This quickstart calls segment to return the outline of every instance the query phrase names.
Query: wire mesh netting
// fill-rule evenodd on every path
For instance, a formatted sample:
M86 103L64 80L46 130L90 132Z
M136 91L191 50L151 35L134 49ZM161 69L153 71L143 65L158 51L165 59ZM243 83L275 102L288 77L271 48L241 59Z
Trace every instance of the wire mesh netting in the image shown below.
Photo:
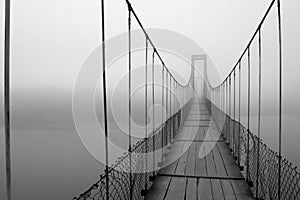
M143 199L145 193L142 191L147 191L151 186L152 182L150 177L153 176L153 166L155 175L157 171L157 165L162 161L163 155L156 150L162 149L163 146L167 146L178 133L182 121L184 121L191 106L192 100L191 100L163 124L150 134L148 138L143 139L132 146L132 153L126 152L120 157L116 161L109 169L109 171L102 174L97 182L92 185L91 187L74 199L79 200L87 200L106 199L107 192L106 185L107 187L106 176L108 176L109 184L109 199L119 200L130 199ZM132 173L130 173L130 155L131 159Z
M245 128L242 124L235 120L234 120L207 99L207 105L212 115L212 117L216 122L223 135L232 151L233 156L237 159L237 164L245 167L245 171L244 175L251 187L253 194L257 194L257 199L279 199L278 195L279 185L281 193L280 199L295 200L300 199L300 174L297 170L297 167L293 166L292 163L285 159L281 159L281 168L280 185L278 184L279 176L279 157L278 153L269 148L266 144L253 133Z

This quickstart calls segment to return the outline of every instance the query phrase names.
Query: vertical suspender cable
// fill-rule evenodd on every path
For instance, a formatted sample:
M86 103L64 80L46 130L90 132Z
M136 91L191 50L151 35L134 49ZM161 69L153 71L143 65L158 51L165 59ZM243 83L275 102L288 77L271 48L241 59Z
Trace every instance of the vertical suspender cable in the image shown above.
M223 123L225 119L224 116L225 105L223 104L225 103L224 100L224 84L221 85L222 97L222 111L221 109L222 113L222 123ZM224 130L223 132L224 128L224 125L222 129L222 134L224 134Z
M177 96L178 88L177 87L178 85L176 81L174 84L175 89L174 87L174 89L175 93L174 91L174 107L175 107L174 111L176 114L178 105L177 102Z
M129 154L129 168L130 178L129 176L130 182L130 200L132 200L133 196L133 189L132 165L132 158L131 139L131 7L129 3L128 6L128 28L128 32L129 46L128 44L129 50L129 64L128 62L129 78L128 82L129 88L128 93L129 103L128 107L129 111L128 125L129 139L129 150L128 148Z
M229 130L230 126L229 111L229 79L226 80L227 88L227 134L226 139L228 145L229 143L229 132L230 128Z
M147 131L148 121L148 96L147 92L148 82L148 39L146 39L146 50L145 55L146 53L145 62L145 169L145 190L146 192L148 188L147 186L148 162L148 135Z
M226 113L227 111L227 107L226 92L226 84L224 81L223 85L223 89L224 97L223 96L224 100L224 104L223 102L224 106L224 127L223 136L225 136L226 132L227 115Z
M220 103L219 101L220 106L219 115L219 127L221 127L222 119L222 108L223 104L222 93L222 86L220 86L219 89L219 99Z
M173 85L173 91L174 89L173 96L173 100L172 98L173 102L173 107L172 105L173 109L172 108L173 111L173 115L174 115L176 110L174 109L176 109L175 104L175 80L174 78ZM173 122L173 134L175 134L175 120L174 122L175 118L174 117Z
M257 163L256 180L256 198L258 198L259 182L259 177L260 159L260 133L261 111L261 28L260 28L258 33L259 35L259 70L259 75L258 79L259 83L258 108L258 132L257 155Z
M218 86L217 90L218 92L217 93L218 105L216 106L218 119L217 122L217 126L220 127L219 125L220 123L220 111L222 107L221 106L221 98L220 91L220 87Z
M226 80L222 83L223 87L224 99L223 97L224 101L224 112L223 112L225 123L225 128L223 132L227 133L225 134L227 135L228 131L228 104L227 106L228 101L227 86L227 79L224 79ZM227 136L226 135L225 141L227 145L228 144L227 140Z
M161 121L162 125L161 124L162 130L161 128L162 134L161 132L162 136L162 145L161 150L162 148L161 162L163 162L163 158L164 150L163 152L164 144L164 65L162 68L162 87L161 85L162 91L161 90L162 94L162 103L161 108L162 106L162 112L161 117L162 117Z
M165 86L166 92L165 91L166 97L166 106L165 104L166 110L166 131L167 143L168 145L170 140L169 133L169 129L168 125L169 121L168 118L169 120L168 113L169 115L168 108L168 103L169 105L168 98L168 74L166 70L166 88Z
M219 117L218 125L219 129L221 127L222 117L222 105L223 107L222 102L223 104L222 99L222 85L221 85L218 87L219 93L218 92L219 98L219 104L218 111L219 115L218 113Z
M225 81L226 85L226 142L228 145L228 83L227 79L228 81L227 77Z
M239 124L238 129L238 163L240 167L241 165L240 158L241 160L240 153L241 137L241 59L239 62L239 98L238 96L239 100L239 116L238 120Z
M229 143L229 139L228 141L229 137L229 127L230 123L229 118L229 83L228 85L229 80L228 82L229 79L226 80L227 88L227 133L226 140L228 145Z
M172 94L171 92L172 96L172 106L171 107L172 111L172 115L173 117L174 107L174 94L171 90ZM173 136L174 138L174 120L172 117L172 124ZM174 89L174 85L175 81L173 78L173 91Z
M234 72L234 96L233 105L234 103L233 112L233 145L234 143L233 148L233 152L235 159L236 157L236 136L235 138L236 134L236 122L235 118L236 106L236 73L234 69Z
M171 110L172 102L171 86L172 87L171 85L172 83L171 75L170 73L169 80L170 78L169 84L170 82L169 94L169 98L170 96L169 101L170 101L169 105L169 109L170 115L169 113L170 117L170 131L171 141L173 140L172 123L172 108Z
M232 136L231 135L232 128L231 130L231 123L232 125L231 120L231 108L232 110L231 105L231 73L229 76L229 146L230 150L232 150L231 147L232 142L231 141L232 137L231 139Z
M155 136L155 93L154 84L155 78L154 80L155 73L154 75L155 71L154 69L155 67L154 61L155 57L155 51L153 51L152 58L152 104L153 108L152 113L153 116L152 117L153 124L151 125L153 125L152 130L153 146L153 179L155 176L155 150L156 146L155 148L156 143Z
M4 55L4 110L5 132L5 148L6 168L6 195L8 200L11 200L11 152L10 131L10 0L6 0L5 3L5 24Z
M278 199L280 200L281 198L281 169L282 151L282 41L281 22L281 15L280 0L277 0L278 16L278 32L279 50L279 157L278 176Z
M224 79L226 80L222 83L224 98L223 96L224 102L223 101L224 107L224 111L223 113L225 121L225 132L228 132L228 126L227 128L228 124L227 126L228 121L227 123L228 119L228 108L227 101L228 103L227 94L228 96L227 91L227 79ZM227 141L227 136L225 141L228 146L229 143Z
M108 155L109 157L108 150L108 132L107 105L107 100L106 81L106 62L105 58L106 54L105 49L105 21L104 4L104 0L102 0L101 3L101 7L102 35L102 66L103 70L102 74L103 78L103 99L104 115L104 119L105 139L105 146L106 164L105 168L106 186L106 199L108 200L109 198L109 176L108 174L109 168L108 164L109 166Z
M226 88L224 83L222 84L223 96L223 115L224 125L226 125L226 107L225 96L226 92L225 94L225 88ZM225 128L224 130L225 126L223 129L223 135L224 137L224 132Z
M250 46L248 46L248 97L248 105L247 122L247 156L246 163L247 169L246 174L246 178L249 184L250 179L249 174L249 162L250 144L250 76Z

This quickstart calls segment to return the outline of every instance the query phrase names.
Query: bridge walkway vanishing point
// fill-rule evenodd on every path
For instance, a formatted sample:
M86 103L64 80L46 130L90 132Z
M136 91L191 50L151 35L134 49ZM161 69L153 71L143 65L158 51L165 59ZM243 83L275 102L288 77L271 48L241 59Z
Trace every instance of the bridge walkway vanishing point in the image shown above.
M191 70L189 79L185 85L178 81L152 41L129 0L125 0L128 8L128 52L128 97L128 149L113 163L109 163L111 154L109 146L109 140L111 132L109 128L109 109L106 77L108 58L112 57L106 53L106 27L104 0L101 0L101 46L103 107L104 141L98 145L104 145L105 163L105 169L96 182L74 199L79 200L104 199L108 200L175 199L206 199L210 200L227 199L255 199L290 200L300 200L300 173L294 165L282 156L282 68L281 4L279 0L272 0L246 47L229 73L218 86L212 86L206 68L208 56L195 50L191 56ZM263 69L268 66L264 61L265 55L274 54L263 47L265 28L264 24L273 8L277 13L276 19L277 31L273 32L278 40L276 57L278 57L277 65L272 65L278 72L278 129L278 150L272 150L261 138L262 76ZM133 62L132 55L137 49L132 40L132 22L137 23L142 32L145 41L144 48L137 48L144 51L145 73L143 80L145 86L144 95L145 129L143 138L136 143L132 143L132 120L133 108L132 97L133 93L132 80ZM5 0L4 74L5 167L6 181L6 195L8 200L12 199L10 107L10 0ZM253 92L258 84L257 112L257 133L251 128L253 109ZM159 103L166 109L165 122L163 117L160 126L156 126L154 106ZM204 73L200 75L195 74L194 61L203 61ZM152 114L153 118L152 128L148 127L149 106L153 105ZM204 101L195 104L195 93L200 93ZM243 124L241 120L241 114L247 114L247 123ZM202 77L201 84L194 83L197 77ZM157 83L162 86L160 91L154 88ZM253 85L253 77L258 77L257 82ZM163 165L165 161L166 167L156 168ZM178 50L174 55L181 55ZM243 167L245 174L240 172ZM165 146L170 150L165 152ZM258 72L253 73L252 68Z
M250 189L232 155L221 134L212 120L209 112L204 104L193 105L182 128L174 139L166 160L171 159L184 149L187 149L177 160L170 165L160 170L155 180L146 197L147 200L165 200L185 199L192 200L197 199L214 200L229 199L227 200L242 199L254 199Z

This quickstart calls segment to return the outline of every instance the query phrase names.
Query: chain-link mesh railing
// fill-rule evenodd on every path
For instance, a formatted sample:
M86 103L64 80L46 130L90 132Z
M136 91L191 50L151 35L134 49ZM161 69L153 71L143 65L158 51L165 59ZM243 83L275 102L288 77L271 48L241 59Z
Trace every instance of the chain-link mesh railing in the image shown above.
M231 150L233 155L236 159L237 164L241 166L246 166L244 171L248 171L249 175L248 182L254 194L258 193L257 199L278 199L278 183L279 175L278 171L279 167L279 157L278 153L269 148L266 144L253 133L249 131L249 136L246 128L240 123L234 120L227 115L207 99L207 104L212 116ZM281 182L280 188L281 192L281 199L292 200L300 200L300 174L297 170L297 167L294 167L291 162L283 158L281 161L281 174L280 178ZM249 163L247 166L247 154L249 150ZM248 135L249 137L249 147L248 144ZM245 177L246 179L246 174L244 172Z
M207 105L222 134L232 153L244 175L246 180L251 188L256 199L293 200L300 199L300 175L296 168L288 161L282 157L282 99L283 95L282 88L282 71L283 67L282 63L281 4L281 0L272 0L264 15L247 45L230 72L219 85L212 87L207 78L207 92L205 96L207 100ZM262 76L262 70L266 67L272 67L272 70L278 70L278 97L278 125L278 133L275 134L278 139L278 152L271 150L261 139ZM262 61L266 59L264 51L270 51L261 45L265 41L262 36L265 32L265 22L273 9L277 12L276 20L277 30L272 32L277 35L278 43L276 47L278 54L271 54L275 57L278 56L277 65L268 65ZM257 130L255 134L251 132L250 128L252 123L252 119L253 111L257 113ZM252 108L254 95L257 91L258 96L257 111ZM242 109L246 120L245 128L241 123ZM254 83L258 85L258 90L256 90ZM252 78L257 76L257 82Z
M143 199L146 191L150 188L152 183L151 178L153 174L153 162L156 170L163 157L164 156L156 152L162 152L160 150L171 142L178 132L182 123L185 119L189 111L192 104L192 100L188 101L182 108L157 129L156 129L154 133L149 134L149 137L142 140L133 145L131 154L132 176L133 183L131 185L129 169L130 165L129 156L130 152L125 152L123 156L119 157L115 163L109 169L108 173L103 173L100 177L100 179L87 190L73 199L80 200L91 200L106 199L106 175L109 176L109 199L118 200L123 200L130 199L130 189L132 192L132 199L136 200ZM150 153L156 151L155 158L153 158L152 153Z

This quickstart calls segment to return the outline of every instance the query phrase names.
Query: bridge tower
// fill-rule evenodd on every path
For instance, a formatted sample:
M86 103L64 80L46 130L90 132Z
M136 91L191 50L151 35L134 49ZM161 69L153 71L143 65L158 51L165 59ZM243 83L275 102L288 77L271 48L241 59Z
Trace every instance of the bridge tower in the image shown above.
M198 89L199 89L202 95L202 96L206 97L207 87L206 88L207 78L207 56L203 54L193 54L195 55L191 55L191 62L192 76L191 74L192 82L192 86L194 90L198 92ZM203 61L203 74L200 73L200 70L197 70L196 72L196 64L195 66L196 61ZM199 78L200 76L201 84L202 82L201 88L198 88L197 88L196 82L197 83L196 76L194 75L198 75ZM199 74L194 74L197 73ZM199 84L198 86L199 87Z

